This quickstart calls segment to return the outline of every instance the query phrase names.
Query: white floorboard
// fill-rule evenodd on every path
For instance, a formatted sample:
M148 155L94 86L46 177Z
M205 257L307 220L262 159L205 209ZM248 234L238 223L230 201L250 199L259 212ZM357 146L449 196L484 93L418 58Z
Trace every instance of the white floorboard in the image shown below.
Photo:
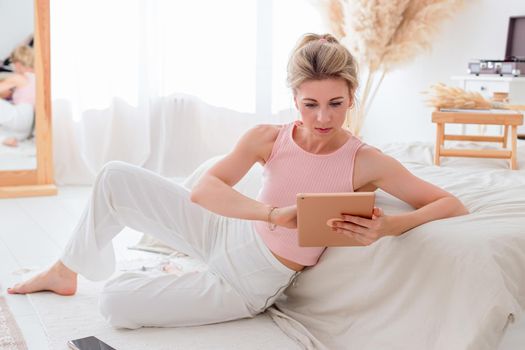
M23 268L43 268L48 266L56 260L74 228L87 202L90 192L90 187L60 187L58 196L11 199L0 200L0 287L3 295L6 288L23 277L13 273ZM46 336L37 315L25 295L6 295L7 302L18 322L30 350L48 350ZM516 324L510 326L507 334L499 350L520 350L525 348L525 317ZM117 257L124 254L126 247L136 242L141 237L138 232L127 229L116 238L114 243Z

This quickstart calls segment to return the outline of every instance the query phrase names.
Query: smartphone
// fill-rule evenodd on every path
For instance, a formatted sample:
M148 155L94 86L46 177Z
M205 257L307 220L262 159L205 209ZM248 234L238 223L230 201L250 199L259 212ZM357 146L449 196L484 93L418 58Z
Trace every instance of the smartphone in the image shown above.
M75 350L116 350L116 349L103 342L97 338L93 336L68 341L67 345L68 345L70 349Z

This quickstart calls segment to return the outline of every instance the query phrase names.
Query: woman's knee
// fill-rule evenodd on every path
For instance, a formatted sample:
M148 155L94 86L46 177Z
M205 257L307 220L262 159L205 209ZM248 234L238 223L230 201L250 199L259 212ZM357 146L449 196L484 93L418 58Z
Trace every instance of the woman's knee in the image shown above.
M98 177L100 182L103 184L115 183L118 184L123 182L125 175L129 173L131 169L135 167L134 165L121 161L108 161L103 167L99 173Z
M116 171L130 169L128 168L133 167L135 166L131 164L123 161L114 160L112 161L106 162L103 166L100 172L103 173L108 173Z

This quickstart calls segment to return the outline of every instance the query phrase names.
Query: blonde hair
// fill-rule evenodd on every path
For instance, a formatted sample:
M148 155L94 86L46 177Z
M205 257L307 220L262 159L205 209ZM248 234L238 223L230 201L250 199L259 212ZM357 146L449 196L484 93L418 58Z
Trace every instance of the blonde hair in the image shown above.
M13 63L18 62L24 66L29 68L33 68L34 59L33 50L32 48L27 45L22 45L17 47L16 47L11 54L10 58Z
M299 86L304 82L308 80L321 80L330 78L343 79L347 84L351 100L358 86L358 70L356 61L350 52L333 36L329 34L320 34L307 33L301 38L292 52L288 63L287 74L287 83L295 95Z

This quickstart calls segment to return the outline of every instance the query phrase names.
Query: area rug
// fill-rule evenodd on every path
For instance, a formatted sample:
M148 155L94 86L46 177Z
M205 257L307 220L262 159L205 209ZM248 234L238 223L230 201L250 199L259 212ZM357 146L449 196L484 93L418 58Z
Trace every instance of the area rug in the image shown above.
M63 297L47 292L31 294L30 299L41 321L48 340L49 350L66 350L68 340L91 336L95 336L118 350L123 349L129 350L183 349L199 350L210 349L288 349L292 350L304 348L283 333L267 314L263 314L251 319L245 319L218 324L195 327L167 328L143 328L135 330L114 329L103 319L98 308L98 296L105 282L92 282L79 277L78 293L71 297ZM178 256L170 257L170 264L166 265L167 257L155 257L119 263L119 272L128 271L143 271L143 273L158 273L159 269L168 270L172 273L182 273L203 267L188 257Z
M4 298L0 295L0 349L5 350L27 350L27 346L20 330Z

